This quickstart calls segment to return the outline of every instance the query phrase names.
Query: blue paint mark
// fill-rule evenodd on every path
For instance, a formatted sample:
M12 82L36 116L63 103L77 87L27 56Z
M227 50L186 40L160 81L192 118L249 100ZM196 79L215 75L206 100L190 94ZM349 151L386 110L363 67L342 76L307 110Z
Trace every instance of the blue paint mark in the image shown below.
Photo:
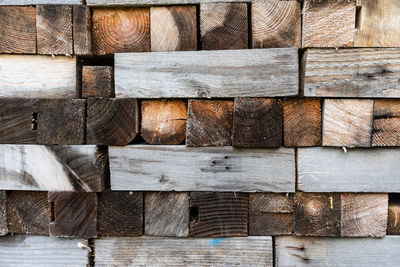
M217 246L221 244L226 238L215 238L211 240L210 241L210 245L213 246Z

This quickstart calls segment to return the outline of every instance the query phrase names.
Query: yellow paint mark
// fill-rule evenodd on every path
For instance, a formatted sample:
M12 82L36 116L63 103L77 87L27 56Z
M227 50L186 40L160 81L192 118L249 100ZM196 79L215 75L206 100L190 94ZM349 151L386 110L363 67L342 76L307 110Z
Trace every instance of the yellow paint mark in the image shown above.
M329 197L330 201L330 209L333 209L333 197L331 196Z

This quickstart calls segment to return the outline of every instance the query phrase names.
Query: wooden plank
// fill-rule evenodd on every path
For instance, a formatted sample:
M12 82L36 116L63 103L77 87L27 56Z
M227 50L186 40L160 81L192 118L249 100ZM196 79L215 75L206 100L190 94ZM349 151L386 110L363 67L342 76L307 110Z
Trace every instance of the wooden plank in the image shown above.
M400 192L400 183L397 174L400 170L397 158L400 156L400 150L396 149L355 149L347 150L347 154L341 148L298 148L298 190L309 192L381 192L385 193Z
M283 112L283 108L280 100L264 98L236 98L234 102L233 125L233 146L238 147L278 147L282 145Z
M251 10L253 44L253 48L287 47L301 47L301 12L300 3L297 1L282 1L260 0L253 0Z
M400 101L396 100L378 99L374 101L373 124L372 142L372 146L400 146L400 133L399 129L400 123Z
M188 51L197 50L197 31L196 10L196 6L166 6L162 7L150 7L151 51Z
M394 196L390 196L389 202L388 217L387 226L388 224L387 233L389 235L400 235L400 200L398 197Z
M291 146L300 147L305 146L320 146L322 143L322 134L321 101L320 99L285 99L283 102L283 124L284 146Z
M187 104L181 100L169 100L163 99L161 100L143 100L141 103L141 136L148 144L161 145L178 145L184 142L186 134Z
M257 267L264 266L273 266L272 243L272 238L268 236L264 237L244 237L222 238L167 238L153 237L131 238L104 238L95 240L95 258L96 266L108 266L112 265L137 266L155 265L160 266L249 266Z
M53 211L54 217L49 226L50 235L53 236L64 237L97 238L97 206L98 206L96 193L80 192L48 192L48 200L54 209Z
M60 146L24 145L0 145L0 189L7 190L59 191L84 191L95 192L103 190L106 170L106 162L107 154L101 149L94 146Z
M143 192L130 192L110 191L106 191L99 194L98 223L98 227L99 235L104 236L141 236L143 233Z
M0 69L2 70L0 74L0 97L31 98L76 98L76 57L53 57L30 55L0 55Z
M294 192L295 175L294 150L282 148L278 149L234 149L230 147L208 148L193 148L182 146L166 146L133 145L124 147L109 147L111 180L111 186L113 190L158 191L237 191L250 192L256 191L285 192Z
M247 3L200 3L200 26L201 46L202 50L212 50L235 49L247 49L249 44L248 41L248 18Z
M92 8L92 30L93 52L96 55L100 55L113 54L119 52L143 52L150 51L150 13L149 8Z
M188 104L188 115L186 137L186 146L231 146L232 144L233 111L233 101L227 100L199 100L189 99Z
M69 54L69 55L73 54L73 42L72 19L72 6L62 5L37 5L36 10L37 43L37 48L38 54L64 55Z
M107 66L82 66L82 97L86 98L93 97L104 97L106 98L115 96L114 85L114 71L113 67Z
M0 5L5 5L7 6L12 5L16 6L21 5L34 5L53 4L57 4L72 5L76 4L77 5L82 4L82 0L17 0L19 1L11 0L0 0Z
M400 97L400 86L398 82L400 75L400 50L395 48L363 48L358 49L313 49L307 50L303 58L304 64L304 69L303 84L305 96L329 97L356 97L379 98L396 98Z
M7 235L8 231L7 222L7 196L6 191L0 191L0 236Z
M145 195L145 235L150 236L158 236L185 237L189 236L189 193L167 192L146 192Z
M221 97L234 97L279 96L298 95L298 56L297 49L291 48L281 48L277 49L238 50L216 51L201 51L142 53L115 54L115 73L116 97L157 98L188 98Z
M275 257L276 261L276 266L396 266L400 258L397 252L400 248L400 237L396 236L388 236L384 238L317 238L289 236L276 237L276 253Z
M47 196L47 192L12 191L7 198L8 228L10 233L14 233L36 235L49 235L49 225L51 217L51 211Z
M74 54L79 55L92 55L92 42L91 31L92 27L91 16L91 12L89 7L81 5L73 5L73 40Z
M239 0L166 0L111 0L87 0L86 2L88 6L143 6L164 5L197 4L202 3L225 2L236 2ZM251 2L251 0L241 0L241 2Z

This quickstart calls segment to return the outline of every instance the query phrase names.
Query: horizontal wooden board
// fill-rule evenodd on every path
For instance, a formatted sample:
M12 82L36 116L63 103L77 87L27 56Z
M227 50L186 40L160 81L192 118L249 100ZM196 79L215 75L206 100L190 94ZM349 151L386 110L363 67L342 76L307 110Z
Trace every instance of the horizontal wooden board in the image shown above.
M42 5L46 4L65 5L77 5L82 4L83 1L81 0L0 0L0 5L14 5L12 6L19 5Z
M400 180L398 174L400 170L400 166L398 162L400 155L400 149L348 149L346 154L342 148L325 148L318 147L314 148L298 148L298 190L309 192L400 192Z
M269 49L239 50L199 51L160 52L148 53L115 53L115 89L116 97L161 98L185 98L226 97L289 96L298 94L298 55L297 48L273 48Z
M295 192L295 166L294 149L285 148L275 149L235 149L231 147L224 147L216 148L210 147L196 148L181 146L166 146L133 145L122 147L109 147L111 182L112 190L159 191L219 191L252 192L256 191L287 192Z
M368 266L397 266L400 259L400 255L398 252L400 249L400 236L387 236L384 238L314 238L306 237L287 236L283 237L277 237L275 245L276 251L276 266Z
M76 57L57 57L33 55L0 55L0 97L29 98L76 98Z
M135 6L162 5L170 5L191 4L209 3L218 2L238 2L238 0L87 0L86 2L88 6ZM251 0L240 0L240 2L251 2ZM11 1L13 0L8 0Z
M263 237L244 237L222 238L154 238L150 237L134 238L104 238L95 240L95 260L96 266L204 266L250 266L254 267L261 266L273 266L272 253L272 238L268 236Z

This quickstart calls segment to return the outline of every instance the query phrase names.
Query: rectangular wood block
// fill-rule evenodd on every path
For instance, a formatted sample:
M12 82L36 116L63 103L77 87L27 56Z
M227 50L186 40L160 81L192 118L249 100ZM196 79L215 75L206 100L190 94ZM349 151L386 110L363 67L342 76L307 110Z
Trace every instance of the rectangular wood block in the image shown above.
M398 195L391 195L389 199L388 219L387 224L388 224L387 233L389 235L400 235L400 200Z
M113 67L107 66L82 66L82 97L84 98L95 97L99 97L110 98L115 96L114 85L114 71Z
M81 5L74 5L72 10L73 14L73 40L74 54L79 55L92 55L92 40L91 33L92 27L91 16L91 12L89 7Z
M189 236L189 193L169 192L145 192L145 235L150 236L158 236L185 237Z
M176 6L152 7L150 8L151 36L151 51L190 51L197 50L197 35L196 6Z
M130 192L110 191L106 191L98 194L99 207L98 208L98 230L100 236L141 236L143 233L143 192Z
M322 130L323 134L322 141L322 146L361 147L371 147L373 115L373 108L374 104L373 100L345 99L324 99L323 122L323 126Z
M279 192L295 192L295 175L294 150L285 148L275 149L234 149L230 147L208 148L193 148L182 146L162 146L140 145L132 145L123 147L109 147L111 182L112 190L159 191L217 191L254 192L258 191Z
M237 0L87 0L86 2L88 6L137 6L160 5L169 5L190 4L208 3L219 2L237 2ZM243 0L240 2L251 2L251 0ZM2 0L5 1L13 1L11 0ZM69 0L72 1L74 0Z
M400 49L392 48L360 48L358 49L310 49L306 51L303 57L303 73L302 77L303 81L302 85L305 96L324 97L355 97L378 98L400 98L400 85L398 81L400 78Z
M372 146L400 146L400 100L390 100L376 99L374 102L373 123L372 142Z
M273 256L272 239L269 235L264 237L243 237L221 238L173 238L151 237L129 238L102 238L94 240L96 266L124 265L125 266L155 265L162 266L216 266L273 267Z
M282 1L260 0L253 0L251 10L253 44L253 48L287 47L301 47L301 9L299 1Z
M117 97L158 98L179 98L246 97L284 96L298 95L298 53L296 48L278 48L274 49L240 50L206 51L166 52L148 53L115 53L115 88Z
M8 231L7 222L7 196L6 191L0 191L0 236L7 235Z

